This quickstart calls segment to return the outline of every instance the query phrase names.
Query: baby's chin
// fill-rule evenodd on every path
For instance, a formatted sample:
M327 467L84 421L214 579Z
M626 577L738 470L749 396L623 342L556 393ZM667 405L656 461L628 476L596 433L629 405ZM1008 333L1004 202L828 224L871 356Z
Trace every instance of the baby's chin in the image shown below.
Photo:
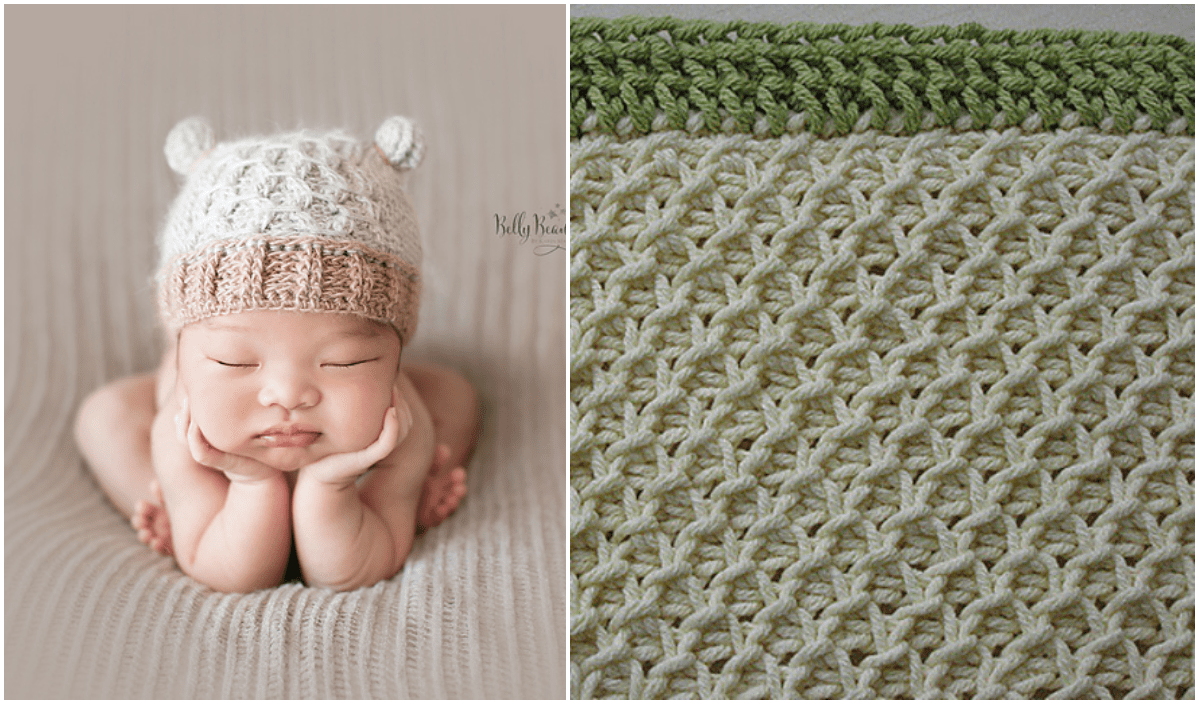
M253 454L254 458L266 465L285 473L295 472L334 454L356 451L363 447L342 448L333 446L326 442L318 442L308 447L285 447L257 448Z
M305 448L279 448L259 449L255 454L255 459L273 468L286 473L294 472L327 457L335 452L335 450L313 447Z
M287 473L295 472L332 455L363 450L372 443L355 438L342 438L338 441L327 435L321 435L314 441L296 441L293 445L290 441L268 440L257 438L244 443L241 451L233 450L234 454L241 454L282 472ZM407 434L406 429L402 429L396 444L402 443Z

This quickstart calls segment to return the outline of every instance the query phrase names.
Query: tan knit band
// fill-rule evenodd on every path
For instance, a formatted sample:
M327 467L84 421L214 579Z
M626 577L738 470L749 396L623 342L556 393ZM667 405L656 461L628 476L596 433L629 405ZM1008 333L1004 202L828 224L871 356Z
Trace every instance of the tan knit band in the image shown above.
M252 310L265 310L351 313L394 326L405 345L415 330L421 288L419 270L398 257L365 247L358 243L339 243L315 237L269 237L221 242L174 259L159 282L159 311L165 325L173 332L190 323L210 317Z

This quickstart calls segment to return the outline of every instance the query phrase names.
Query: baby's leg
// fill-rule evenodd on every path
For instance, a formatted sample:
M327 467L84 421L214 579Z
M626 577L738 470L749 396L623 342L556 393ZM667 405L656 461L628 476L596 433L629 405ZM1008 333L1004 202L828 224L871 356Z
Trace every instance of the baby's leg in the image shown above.
M155 478L150 452L150 430L156 411L154 374L144 374L124 378L105 385L88 396L81 405L76 419L75 432L77 443L94 475L111 502L127 517L132 516L136 502L152 499L150 484Z
M156 410L156 382L154 374L144 374L117 380L95 391L84 400L77 415L75 433L78 446L101 487L114 506L132 522L140 540L159 552L169 554L171 549L169 525L160 493L155 491L157 485L151 457L150 432Z
M477 438L479 418L479 405L477 395L473 387L463 376L448 368L422 363L403 366L404 370L424 403L432 419L436 450L433 464L424 485L417 516L419 524L426 528L437 526L455 510L466 493L465 466Z

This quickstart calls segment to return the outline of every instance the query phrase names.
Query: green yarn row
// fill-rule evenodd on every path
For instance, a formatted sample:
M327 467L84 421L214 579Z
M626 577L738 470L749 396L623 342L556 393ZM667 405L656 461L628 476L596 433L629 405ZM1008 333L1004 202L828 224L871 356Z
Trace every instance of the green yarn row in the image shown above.
M584 120L593 113L598 123L586 129L616 133L619 121L628 117L635 135L653 132L655 116L664 114L669 129L685 130L691 113L701 114L705 130L721 133L725 117L732 116L738 131L750 132L762 117L775 137L785 132L791 114L806 113L805 129L842 134L852 132L861 115L873 108L871 127L884 129L895 114L901 115L903 133L921 130L927 113L935 116L936 126L953 126L966 114L973 128L991 127L1001 112L1003 126L1020 125L1032 112L1040 115L1042 129L1056 128L1067 113L1078 113L1083 124L1096 126L1110 116L1115 131L1131 131L1138 115L1148 115L1154 129L1163 129L1182 116L1194 134L1195 44L1178 37L1135 33L1072 31L992 31L975 24L926 28L880 24L863 26L694 21L669 18L629 17L617 20L578 18L571 20L571 138L582 135Z

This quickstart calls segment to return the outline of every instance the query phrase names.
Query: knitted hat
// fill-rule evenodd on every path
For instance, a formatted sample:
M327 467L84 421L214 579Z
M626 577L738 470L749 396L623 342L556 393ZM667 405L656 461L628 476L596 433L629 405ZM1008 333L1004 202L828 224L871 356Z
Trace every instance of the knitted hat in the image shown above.
M254 310L268 310L354 313L393 326L405 344L415 329L420 293L421 241L414 210L403 189L402 172L416 168L423 155L423 142L410 120L392 116L377 130L374 144L363 144L338 131L320 134L303 131L215 144L212 130L203 120L192 118L179 123L166 138L165 153L170 167L186 178L160 233L157 279L160 317L170 332L211 316Z

